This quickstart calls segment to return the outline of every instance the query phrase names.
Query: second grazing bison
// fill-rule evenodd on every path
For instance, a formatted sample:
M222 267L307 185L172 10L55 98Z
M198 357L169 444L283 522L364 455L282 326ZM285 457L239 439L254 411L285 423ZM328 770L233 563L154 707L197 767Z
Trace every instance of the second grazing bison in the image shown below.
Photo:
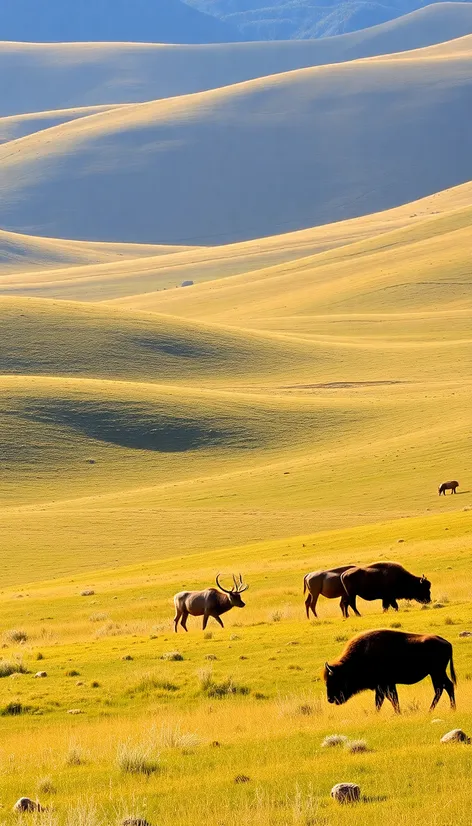
M439 487L438 490L439 495L446 495L446 490L450 490L452 494L456 494L456 490L459 486L459 482L455 481L450 481L442 483Z
M374 690L376 709L380 709L386 698L391 702L396 713L400 713L400 708L396 684L415 684L430 675L434 689L434 695L430 710L435 708L444 690L449 694L451 708L455 709L455 691L456 677L453 661L453 651L451 643L439 636L414 634L388 630L377 630L360 634L351 640L346 646L339 659L331 663L325 663L324 678L326 685L328 702L341 705L355 695L365 690ZM446 669L450 665L451 680L447 675Z
M305 602L306 612L308 620L310 609L317 618L316 607L319 595L321 595L327 598L340 598L340 607L344 619L349 616L346 592L341 581L341 574L350 568L356 566L350 565L343 566L323 571L316 571L305 575L304 580L304 594L308 592ZM354 599L353 611L359 616Z
M410 573L401 564L390 562L379 562L363 567L354 567L341 574L341 581L346 593L349 606L354 608L356 596L369 601L381 599L384 611L391 607L398 611L398 599L414 600L424 604L431 602L431 583L424 576L418 577Z

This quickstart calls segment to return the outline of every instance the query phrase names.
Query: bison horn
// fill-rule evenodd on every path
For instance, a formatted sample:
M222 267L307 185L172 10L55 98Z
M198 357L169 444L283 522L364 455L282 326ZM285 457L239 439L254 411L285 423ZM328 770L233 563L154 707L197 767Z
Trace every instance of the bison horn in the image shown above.
M327 663L329 662L325 662L325 667L328 674L331 675L333 674L333 670L331 666Z

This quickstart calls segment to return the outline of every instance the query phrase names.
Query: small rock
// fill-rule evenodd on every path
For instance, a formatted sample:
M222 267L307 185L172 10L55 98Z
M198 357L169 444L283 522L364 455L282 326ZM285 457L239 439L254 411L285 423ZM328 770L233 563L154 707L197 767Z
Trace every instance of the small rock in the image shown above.
M84 682L82 681L77 681L75 685L79 687L84 685Z
M431 724L440 724L444 723L444 720L440 718L433 718L435 719L431 720Z
M221 745L219 741L215 740L216 741L212 741L211 746L215 748L219 748Z
M84 712L80 709L71 709L66 712L69 714L74 715L83 714Z
M471 738L466 735L462 730L458 729L454 729L444 735L443 736L440 741L442 743L465 743L470 744Z
M47 672L45 671L38 671L34 676L34 678L43 678L47 677Z
M404 539L400 539L396 541L399 543L404 543L405 541Z
M331 789L331 797L340 803L345 803L356 802L360 800L360 786L354 783L338 783Z
M85 597L88 596L93 596L95 593L96 592L92 589L85 589L81 592L81 596Z
M370 751L367 744L365 740L355 740L349 741L345 744L346 750L353 754L358 753L365 753Z
M128 654L129 655L124 655L122 658L123 661L132 661L133 659L133 657L132 656Z
M472 632L467 630L465 630L459 633L459 637L472 637Z
M34 801L27 797L22 797L14 804L13 809L14 812L40 812L44 810L39 803Z

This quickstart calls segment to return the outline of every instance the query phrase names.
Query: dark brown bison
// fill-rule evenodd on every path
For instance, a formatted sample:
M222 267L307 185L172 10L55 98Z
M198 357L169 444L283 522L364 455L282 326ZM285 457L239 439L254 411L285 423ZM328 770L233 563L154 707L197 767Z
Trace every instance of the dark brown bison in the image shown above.
M365 690L375 690L375 703L378 711L386 698L392 703L395 712L400 713L396 684L415 684L430 674L435 692L430 711L435 708L444 690L449 694L451 707L455 710L455 692L456 676L453 663L453 651L451 643L439 636L414 634L388 630L375 630L358 635L349 642L338 660L330 664L326 663L324 671L328 702L339 705L344 703L352 696ZM449 663L452 681L445 672Z
M446 490L451 490L451 494L456 494L456 490L459 485L458 481L448 481L450 482L445 482L440 485L438 489L439 495L446 495Z
M391 562L377 562L364 567L358 567L352 568L341 574L341 582L346 592L349 607L353 607L357 596L369 601L381 599L384 611L391 607L398 611L398 599L414 600L424 604L431 602L431 584L424 575L420 577L415 576L407 571L402 565Z
M318 597L321 595L329 599L336 598L340 598L340 605L343 617L346 618L349 616L348 607L348 602L345 590L342 584L340 575L350 568L355 567L352 565L345 565L325 571L318 571L307 574L304 578L304 594L308 591L305 602L307 618L309 619L310 608L316 618L317 617L316 608ZM360 616L355 604L355 598L354 598L352 607L356 615Z
M234 607L244 608L245 604L240 595L250 587L244 584L240 573L239 580L233 575L234 586L230 591L222 587L219 581L219 575L215 578L219 590L211 588L201 591L185 591L177 593L174 597L174 602L176 613L174 620L174 629L176 633L179 621L183 629L188 632L186 623L189 615L194 616L203 616L203 630L205 630L209 618L213 617L223 628L223 623L220 617Z

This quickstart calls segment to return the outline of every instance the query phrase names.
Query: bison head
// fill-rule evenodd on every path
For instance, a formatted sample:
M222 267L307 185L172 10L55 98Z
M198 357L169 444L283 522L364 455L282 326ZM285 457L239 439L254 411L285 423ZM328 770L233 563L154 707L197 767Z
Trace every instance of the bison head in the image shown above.
M346 675L341 664L335 665L329 665L326 661L324 671L324 678L326 685L328 702L340 705L344 703L351 697L353 692L348 686L346 679Z
M421 603L426 604L431 602L431 584L429 580L423 575L422 577L417 579L414 590L413 599Z

